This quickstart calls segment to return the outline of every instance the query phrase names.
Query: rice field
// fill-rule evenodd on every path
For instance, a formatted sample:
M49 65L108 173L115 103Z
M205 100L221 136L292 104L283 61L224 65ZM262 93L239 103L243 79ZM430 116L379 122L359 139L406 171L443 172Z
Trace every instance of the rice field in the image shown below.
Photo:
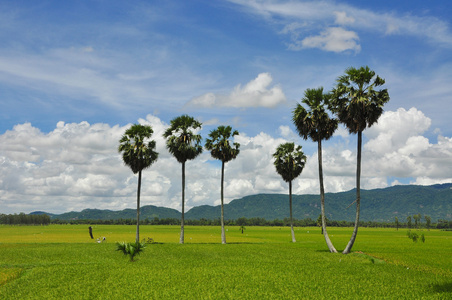
M361 228L351 255L330 254L318 227L295 228L297 243L291 243L290 230L286 227L247 227L243 235L238 227L227 227L227 245L221 245L220 227L185 226L185 245L178 244L180 228L176 226L140 226L140 235L142 239L152 238L156 243L147 245L145 251L132 262L115 250L115 241L134 241L136 226L92 225L95 239L90 239L87 225L52 225L48 226L0 226L0 299L209 299L409 299L452 299L452 232L433 230L423 232L427 241L415 243L406 237L406 230ZM352 232L352 228L328 228L330 237L338 250L344 248ZM97 243L96 238L106 237L106 242Z

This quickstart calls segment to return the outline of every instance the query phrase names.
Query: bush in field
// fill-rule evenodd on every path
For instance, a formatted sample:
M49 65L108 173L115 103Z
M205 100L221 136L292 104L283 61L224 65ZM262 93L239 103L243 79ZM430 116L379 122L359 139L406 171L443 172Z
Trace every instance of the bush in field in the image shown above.
M146 245L146 243L134 242L136 243L117 242L116 244L117 246L116 251L122 251L124 255L128 255L130 257L130 261L134 261L135 256L140 254L144 249Z
M417 233L413 232L412 233L410 229L408 232L407 230L407 234L408 238L412 239L414 241L412 242L417 242L419 238L420 238L420 239L424 244L425 242L425 237L423 233L419 236Z
M153 238L150 237L142 239L142 244L152 244L156 243Z

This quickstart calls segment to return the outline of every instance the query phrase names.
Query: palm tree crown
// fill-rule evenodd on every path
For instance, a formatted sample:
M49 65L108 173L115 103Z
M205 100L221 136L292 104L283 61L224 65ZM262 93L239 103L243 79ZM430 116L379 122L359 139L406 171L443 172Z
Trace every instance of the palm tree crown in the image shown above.
M158 153L153 150L156 148L156 142L152 140L146 143L145 140L151 138L153 131L151 127L147 125L134 124L128 129L124 133L120 140L120 144L118 150L122 155L124 163L131 168L132 172L135 174L151 166L158 158Z
M302 99L302 103L306 104L309 110L307 110L299 103L293 113L293 121L300 136L306 140L309 138L316 142L320 140L328 140L334 133L338 125L338 121L335 119L330 117L325 108L328 105L329 95L323 93L323 87L315 89L307 89L303 98Z
M390 99L387 89L375 90L375 88L384 84L385 80L381 78L366 66L358 69L351 67L346 70L344 75L340 76L337 80L337 86L332 92L332 99L330 107L337 114L339 119L348 129L350 133L357 133L372 125L376 122L383 112L383 107Z
M211 156L226 163L231 160L236 158L240 151L239 148L241 144L233 143L233 147L231 147L229 139L239 134L237 130L232 131L231 126L220 126L215 130L211 131L208 138L206 139L205 148L211 152Z
M193 118L187 115L183 115L172 120L171 119L170 127L165 131L163 135L167 140L166 145L169 152L176 158L179 163L183 163L187 161L195 158L202 153L201 139L201 135L195 133L195 130L200 129L202 124Z
M278 146L277 151L273 154L274 160L274 164L276 168L277 173L280 174L284 181L289 182L291 181L300 175L305 165L306 161L306 157L302 151L302 147L300 146L295 147L295 143L286 143Z

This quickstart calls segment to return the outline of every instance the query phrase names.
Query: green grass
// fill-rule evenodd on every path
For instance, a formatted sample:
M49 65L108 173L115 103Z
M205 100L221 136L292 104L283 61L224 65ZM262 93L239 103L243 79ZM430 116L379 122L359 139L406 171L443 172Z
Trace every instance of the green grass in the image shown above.
M178 244L180 227L176 226L141 226L141 238L152 237L157 244L149 244L134 263L115 250L115 241L135 241L135 226L93 226L94 237L107 237L107 242L99 244L89 238L88 226L54 225L46 227L0 226L0 299L181 299L372 299L377 298L400 299L452 299L452 232L438 231L423 231L427 241L414 243L406 235L406 230L360 228L354 248L355 253L347 255L329 253L318 228L295 228L297 243L291 243L289 228L269 227L248 227L242 235L238 227L227 227L227 245L221 245L220 227L197 227L187 226L185 230L185 245ZM344 248L351 234L352 228L328 228L331 238L338 250Z

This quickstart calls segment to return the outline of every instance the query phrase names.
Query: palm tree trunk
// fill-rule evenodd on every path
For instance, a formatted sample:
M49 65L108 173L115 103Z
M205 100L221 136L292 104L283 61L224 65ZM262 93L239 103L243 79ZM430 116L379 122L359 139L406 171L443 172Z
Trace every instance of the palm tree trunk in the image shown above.
M140 242L139 241L139 230L140 212L140 199L141 181L142 173L143 172L139 171L138 178L137 199L137 221L136 238L136 243Z
M181 224L181 229L180 240L180 244L184 244L184 213L185 195L185 162L183 162L182 165L182 205Z
M346 254L350 253L357 236L359 222L360 210L360 187L361 165L361 161L362 131L358 131L357 161L356 182L356 216L354 228L351 238L345 249L344 249L342 253Z
M290 224L291 228L292 242L295 243L296 241L293 226L293 222L292 205L292 181L289 181L289 197L290 215Z
M226 240L224 224L224 165L225 165L224 161L222 161L222 165L221 182L221 234L222 244L226 244Z
M329 237L326 229L325 210L325 202L323 177L322 158L322 152L321 139L319 139L318 142L318 154L319 176L320 189L321 205L322 227L322 231L326 242L330 252L333 253L337 253L337 251L331 241Z

